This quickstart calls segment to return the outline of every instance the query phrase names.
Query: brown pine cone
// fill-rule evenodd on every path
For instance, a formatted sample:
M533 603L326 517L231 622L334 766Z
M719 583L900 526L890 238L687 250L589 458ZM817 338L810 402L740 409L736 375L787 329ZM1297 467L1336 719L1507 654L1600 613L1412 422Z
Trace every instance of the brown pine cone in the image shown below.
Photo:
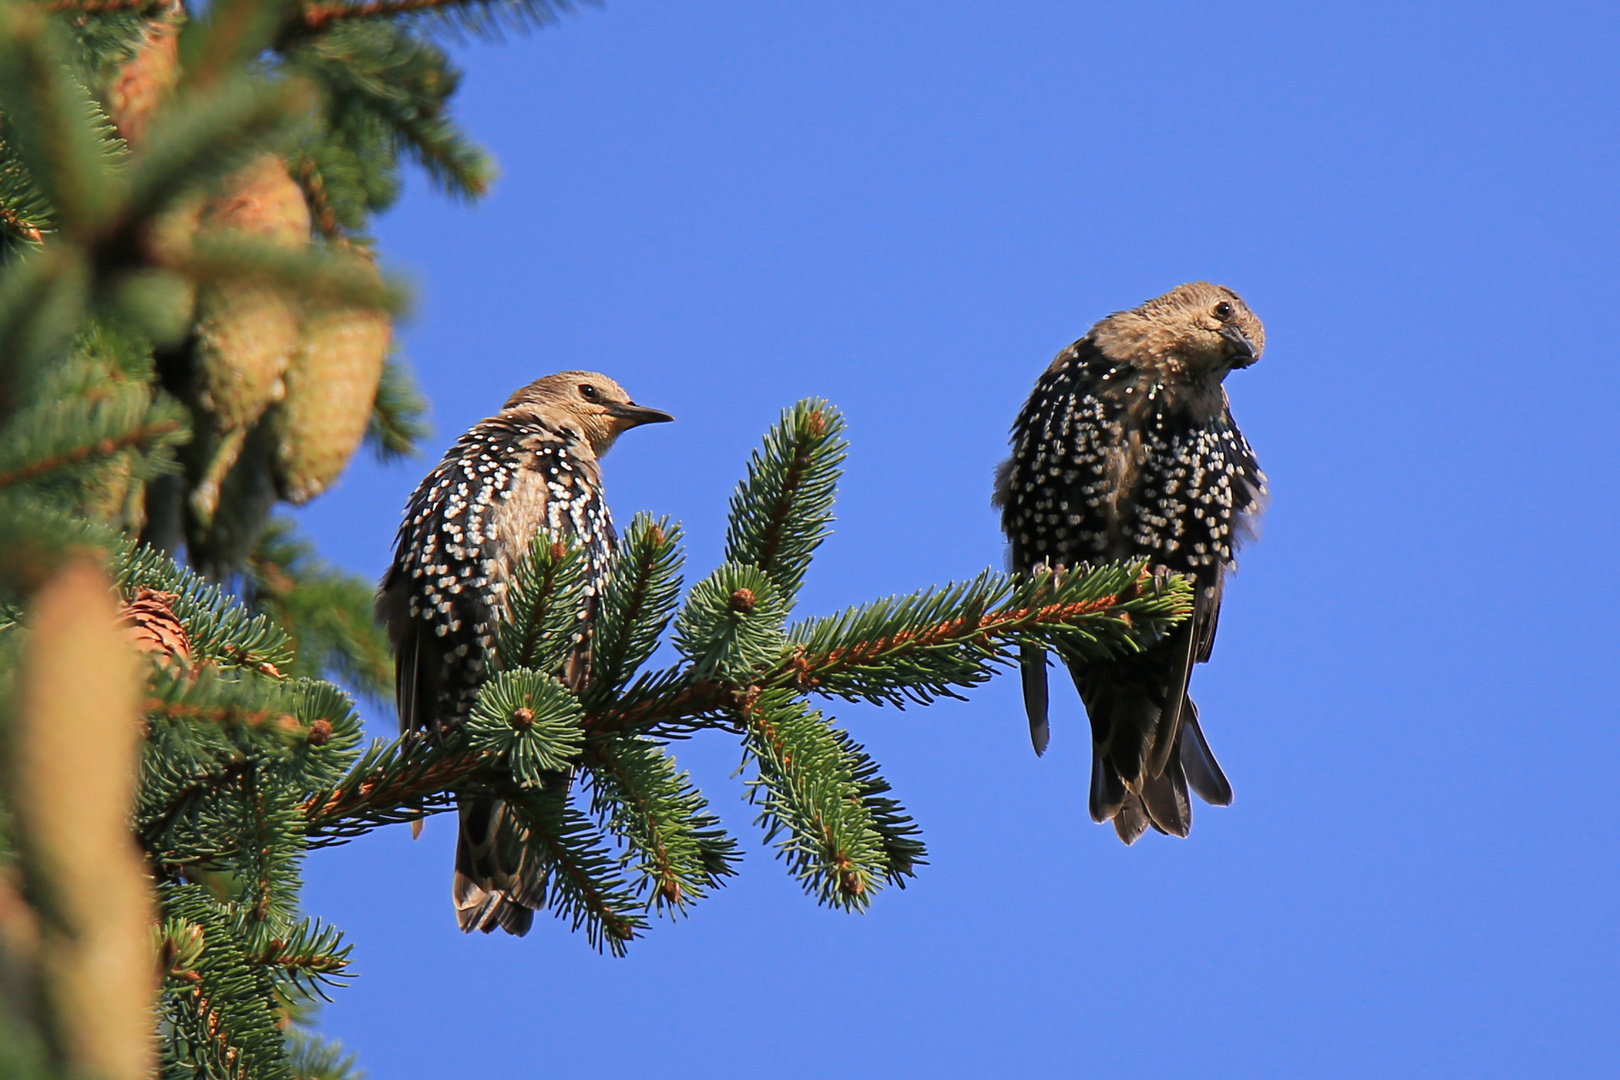
M312 302L306 305L301 348L295 355L286 375L286 396L274 411L276 479L282 498L300 506L323 491L338 478L365 435L391 341L391 323L385 313ZM375 275L374 265L362 263Z
M144 142L152 115L158 106L172 91L178 80L178 21L181 15L179 0L174 0L159 14L145 23L141 40L133 57L124 63L113 76L107 91L107 100L110 116L121 137L133 148Z
M235 463L246 433L285 392L284 375L300 340L298 313L294 303L279 289L267 283L240 280L214 283L199 290L197 305L197 383L195 404L208 416L198 427L207 443L206 462L191 498L197 520L211 523L224 478ZM266 154L236 174L202 214L201 231L232 231L257 235L287 249L301 249L309 243L310 213L302 192L278 156Z
M172 605L178 596L142 586L137 588L131 598L120 610L120 622L127 636L139 651L149 654L160 654L184 661L190 659L191 647L188 635L174 612Z

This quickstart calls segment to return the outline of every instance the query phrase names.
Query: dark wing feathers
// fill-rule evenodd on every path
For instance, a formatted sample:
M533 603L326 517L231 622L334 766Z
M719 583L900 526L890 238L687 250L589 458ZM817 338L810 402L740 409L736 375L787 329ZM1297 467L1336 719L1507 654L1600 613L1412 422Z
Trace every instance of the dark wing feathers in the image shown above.
M1020 665L1023 695L1032 744L1037 756L1043 756L1049 743L1047 658L1045 650L1036 645L1023 645L1020 650Z
M1199 587L1195 595L1193 612L1163 646L1175 662L1167 669L1162 692L1165 703L1155 727L1153 742L1154 751L1149 768L1150 775L1157 776L1164 772L1175 748L1185 715L1193 708L1188 689L1194 664L1207 661L1212 650L1221 602L1221 581L1218 577L1213 585Z
M1168 666L1163 668L1163 681L1155 695L1162 704L1157 710L1150 742L1151 752L1145 771L1150 779L1164 775L1175 745L1197 644L1195 628L1199 622L1195 600L1195 613L1158 647L1165 651Z

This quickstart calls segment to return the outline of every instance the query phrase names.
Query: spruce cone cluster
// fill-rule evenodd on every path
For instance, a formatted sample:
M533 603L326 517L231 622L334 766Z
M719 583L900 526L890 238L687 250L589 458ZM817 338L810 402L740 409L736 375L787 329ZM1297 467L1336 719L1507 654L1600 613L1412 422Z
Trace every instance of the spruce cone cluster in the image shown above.
M226 279L178 297L174 322L190 328L182 342L159 357L164 384L192 413L193 442L183 451L184 477L169 498L150 501L148 514L170 519L150 522L148 532L174 543L183 538L200 564L227 573L250 553L277 498L302 505L335 482L366 434L391 341L391 322L384 313L300 300L268 280ZM279 156L265 153L238 171L210 195L166 216L148 242L169 252L188 252L199 239L268 244L297 256L312 246L312 212L305 192ZM124 140L138 151L156 114L179 81L177 35L181 13L177 3L150 18L133 56L113 74L105 94L110 116Z

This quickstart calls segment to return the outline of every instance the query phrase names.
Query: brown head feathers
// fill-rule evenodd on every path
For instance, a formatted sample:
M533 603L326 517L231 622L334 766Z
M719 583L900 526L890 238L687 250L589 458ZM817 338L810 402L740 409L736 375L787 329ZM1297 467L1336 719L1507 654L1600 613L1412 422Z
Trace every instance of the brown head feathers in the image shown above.
M643 424L673 421L673 417L666 412L637 405L616 381L599 373L580 371L565 371L541 378L516 391L505 404L503 412L528 412L558 427L573 429L599 458L622 432Z
M1112 314L1095 325L1088 334L1107 357L1152 371L1165 383L1187 383L1211 379L1218 383L1228 371L1255 363L1263 353L1265 338L1262 323L1232 289L1207 282L1186 283L1133 309Z

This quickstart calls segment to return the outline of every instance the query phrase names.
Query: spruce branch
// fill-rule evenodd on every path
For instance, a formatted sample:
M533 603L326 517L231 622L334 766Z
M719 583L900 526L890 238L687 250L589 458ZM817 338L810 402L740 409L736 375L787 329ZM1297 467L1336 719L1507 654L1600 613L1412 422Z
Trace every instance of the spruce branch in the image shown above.
M221 861L236 877L241 886L239 909L248 919L282 931L288 927L297 909L297 895L302 883L297 872L304 848L301 814L297 800L267 770L256 768L243 771L237 784L224 790L230 797L223 804L237 803L241 813L232 816L239 824L239 844L224 852Z
M293 647L293 659L285 674L317 677L327 675L343 678L372 700L383 701L392 695L393 673L386 638L374 622L373 609L375 590L371 583L330 566L316 556L313 546L298 536L289 520L275 517L266 528L247 564L241 591L250 609L273 618Z
M678 535L669 523L642 516L632 523L610 569L595 624L596 682L580 700L552 675L575 648L581 598L581 552L541 536L518 566L497 635L497 672L481 690L471 721L458 728L375 745L344 774L300 799L301 830L312 847L341 842L376 826L442 811L469 794L500 799L510 806L523 859L517 896L585 928L593 944L617 952L640 930L635 911L679 912L731 874L736 850L660 742L708 728L738 733L756 773L749 786L767 836L809 893L822 902L861 911L884 885L903 885L928 858L917 828L864 748L802 700L807 693L901 706L960 694L1015 660L1021 646L1032 642L1085 660L1130 653L1156 640L1191 610L1188 584L1135 563L1013 577L987 571L974 579L857 607L785 629L786 606L778 582L760 562L727 563L693 587L674 622L672 640L683 660L670 670L638 673L669 620L678 588ZM805 402L777 427L734 508L735 553L752 553L777 571L799 558L789 584L802 580L803 561L825 531L838 456L836 412ZM618 850L570 802L556 778L582 768L591 794L590 816L617 841Z
M648 926L632 886L620 875L617 857L587 817L569 804L565 794L547 792L519 794L508 802L525 830L525 853L538 862L526 875L518 897L537 908L548 908L557 919L569 922L573 932L584 928L589 945L599 951L605 948L617 956L624 956L627 944Z
M70 12L82 14L100 14L130 11L139 12L154 11L168 6L172 0L50 0L44 7L53 12Z
M0 225L4 231L0 235L0 259L41 245L45 234L54 230L54 213L49 201L34 182L25 163L8 142L8 134L4 117L0 115Z
M327 196L327 173L346 156L366 189L363 199L372 209L381 209L391 202L397 184L395 164L401 153L417 161L442 191L470 201L486 193L494 174L493 163L483 151L470 142L449 117L447 105L462 77L441 46L389 21L370 20L343 24L298 42L286 51L287 69L305 76L325 90L324 130L299 168L320 176L319 194ZM328 203L334 223L349 215L339 213L336 200ZM338 183L346 182L339 165Z
M363 736L361 721L350 696L329 682L313 678L298 677L290 680L293 709L299 725L291 740L291 746L281 766L289 784L304 784L306 790L335 783L342 779L359 755L358 748Z
M690 661L693 676L699 679L718 678L735 683L747 683L749 674L774 660L780 652L784 638L782 628L789 607L766 571L754 565L727 563L694 586L675 622L672 644Z
M399 284L382 279L369 264L349 254L316 249L294 250L258 237L224 232L199 235L187 251L171 253L163 261L164 267L196 282L244 281L273 285L290 296L308 297L338 306L402 313L408 305L408 296Z
M1182 580L1154 578L1144 561L1017 578L986 572L973 580L903 598L892 598L796 626L790 634L793 652L785 670L766 676L762 685L788 685L826 695L902 706L908 700L924 704L988 680L997 667L1014 663L1017 644L1046 644L1086 660L1137 650L1191 613L1191 590Z
M580 630L585 573L585 557L582 547L556 542L542 532L531 541L529 551L514 570L506 601L506 611L496 635L496 655L500 668L528 668L543 672L559 672L574 649Z
M889 796L891 785L880 775L878 764L844 731L833 729L833 737L878 837L885 863L884 875L887 882L904 889L907 878L915 877L915 868L927 864L927 849L921 838L921 830L898 801Z
M255 947L247 959L268 969L277 981L291 983L302 991L325 997L323 986L337 985L344 979L353 947L344 942L342 933L335 927L323 924L317 919L305 918L295 924L275 929L255 927Z
M622 688L653 653L678 601L681 584L680 571L683 559L680 549L681 529L666 517L656 519L640 513L631 522L619 544L593 627L592 679L585 699L594 705L606 701Z
M424 420L427 412L427 404L417 387L409 368L397 359L391 358L385 363L365 438L377 459L385 463L419 454L419 444L432 433Z
M0 225L17 238L29 244L36 245L43 243L44 233L52 228L48 213L36 211L20 199L14 200L6 197L4 191L0 189ZM4 185L5 177L0 173L0 185ZM0 246L0 251L4 251L4 246Z
M144 710L149 723L160 721L205 723L222 731L268 731L274 728L289 738L299 727L284 687L252 672L226 674L211 665L200 665L179 671L167 664L155 665L151 675L150 696L145 699Z
M502 671L482 687L465 726L468 749L492 756L521 785L538 789L545 785L547 776L567 771L578 756L584 739L580 724L582 714L578 700L556 677L525 669Z
M189 967L165 966L161 1029L166 1059L206 1075L241 1080L292 1080L286 1061L284 1041L271 1006L276 998L276 985L265 965L254 962L241 939L232 912L197 885L180 885L165 891L163 915L187 929Z
M363 1080L364 1074L357 1066L357 1058L353 1053L345 1054L342 1042L325 1039L295 1026L288 1033L290 1067L296 1080Z
M147 386L129 383L122 387L105 389L95 398L81 397L44 404L15 415L0 438L0 489L29 483L94 466L132 449L146 455L182 440L188 432L185 417L177 405L167 402L154 406Z
M722 884L724 877L733 875L740 853L734 840L728 837L684 772L677 772L675 761L658 743L641 737L598 741L589 745L584 759L592 792L591 810L627 847L626 861L633 861L639 877L635 889L646 897L646 905L674 915Z
M1016 646L1030 640L1093 659L1140 649L1190 614L1191 588L1180 578L1155 578L1139 563L1017 579L987 571L974 580L900 599L885 600L795 626L770 660L735 678L669 676L639 681L614 701L588 713L585 730L595 735L624 731L656 732L702 720L721 710L733 709L753 689L785 689L900 706L909 701L925 702L982 684L998 668L1016 663Z
M212 663L242 667L274 677L291 664L293 654L289 640L268 616L253 613L234 601L220 586L207 582L194 573L176 565L168 555L149 546L124 543L114 557L113 567L120 592L128 598L140 586L173 596L170 606L184 627L195 655L206 657Z
M90 294L91 270L86 253L74 244L47 243L13 261L0 276L0 340L7 343L8 363L0 366L0 417L17 409L29 381L47 361L61 356L80 328Z
M272 48L286 21L286 0L213 0L202 17L189 20L181 31L179 43L180 68L184 72L180 96L194 98L210 94L240 71L252 69L254 60Z
M383 19L414 15L436 15L476 33L495 34L504 23L517 28L538 27L557 21L563 13L572 13L573 5L566 0L361 0L354 3L308 3L303 7L302 22L307 29L321 30L339 21L361 19Z
M455 803L454 791L488 772L493 754L469 750L455 732L442 738L441 745L433 745L426 736L412 732L388 743L374 742L338 783L309 795L302 804L306 832L313 847L329 846L346 842L381 825L411 821L452 808Z
M163 865L177 866L225 856L238 844L232 838L256 811L244 802L243 785L258 783L257 772L291 760L295 743L308 740L305 728L293 713L295 698L284 685L249 672L234 677L207 666L191 668L154 663L148 673L149 696L143 708L147 736L135 820L136 832L149 852ZM223 830L211 826L210 818L234 823ZM297 803L290 793L283 802Z
M790 607L816 548L828 534L841 463L847 452L842 415L822 399L809 399L785 411L777 424L766 434L762 447L751 455L746 477L731 498L725 553L727 562L756 566L768 574Z
M846 752L847 740L790 692L775 690L753 695L741 708L747 754L758 766L750 797L761 805L759 821L804 888L822 903L862 911L870 904L871 896L892 875L882 840Z
M92 230L105 220L111 201L110 171L123 157L125 148L112 129L111 123L69 64L60 29L34 4L18 3L0 7L0 99L6 106L5 140L45 199L56 209L62 227L76 232Z

